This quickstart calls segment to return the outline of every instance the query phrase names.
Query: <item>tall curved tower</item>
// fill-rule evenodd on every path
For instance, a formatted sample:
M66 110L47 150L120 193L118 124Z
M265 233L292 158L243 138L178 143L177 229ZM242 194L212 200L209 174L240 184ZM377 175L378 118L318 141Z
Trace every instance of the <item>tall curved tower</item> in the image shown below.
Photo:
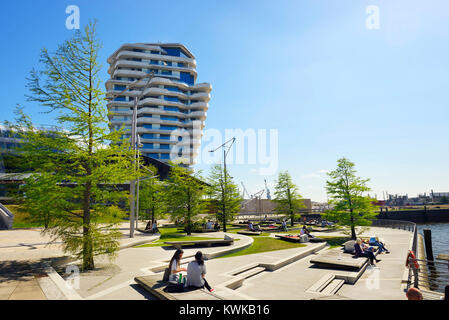
M123 137L129 139L131 135L132 110L134 105L134 97L139 96L144 88L149 74L153 72L154 76L137 105L137 134L140 139L140 150L142 154L164 162L173 161L180 157L185 159L186 165L193 165L197 156L210 98L211 85L207 83L196 83L197 76L195 59L191 52L182 44L174 43L138 43L134 44L124 44L108 58L110 79L106 83L107 93L121 94L108 103L110 127L113 131L123 126L130 131ZM130 83L147 77L130 90L124 91Z

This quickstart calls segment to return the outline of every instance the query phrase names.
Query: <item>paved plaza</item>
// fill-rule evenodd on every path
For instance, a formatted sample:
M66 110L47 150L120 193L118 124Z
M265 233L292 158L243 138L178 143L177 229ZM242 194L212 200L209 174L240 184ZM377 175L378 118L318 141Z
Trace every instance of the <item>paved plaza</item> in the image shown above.
M224 299L245 299L252 300L275 299L325 299L330 297L326 294L315 292L311 289L325 277L330 276L340 279L358 278L353 285L346 281L331 298L348 299L405 299L404 291L405 259L412 240L412 233L408 231L373 227L365 231L361 236L377 235L385 240L391 253L378 255L381 260L374 269L370 267L358 274L354 271L318 267L310 262L312 258L329 250L340 250L340 248L331 248L325 243L308 243L303 247L225 258L213 258L206 261L208 282L216 289L216 295ZM82 273L76 282L72 282L72 288L66 285L64 272L55 267L59 274L48 268L47 262L64 256L59 244L45 245L49 238L42 236L38 230L16 230L0 232L0 253L2 257L3 270L0 274L0 299L69 299L142 300L154 298L133 281L136 276L159 275L162 279L163 271L174 252L174 248L160 246L137 248L131 246L155 240L159 237L136 232L135 238L127 238L127 225L123 223L121 227L124 235L121 241L121 249L116 260L112 262L106 259L96 258L96 270ZM218 246L202 248L190 247L185 248L183 261L184 265L193 259L195 252L200 250L207 256L222 255L232 250L240 250L252 245L253 237L227 233L237 240L230 246ZM198 236L223 238L224 232L199 234ZM326 236L345 236L340 232L325 233ZM62 259L61 265L68 262ZM15 240L11 237L6 234L14 235Z

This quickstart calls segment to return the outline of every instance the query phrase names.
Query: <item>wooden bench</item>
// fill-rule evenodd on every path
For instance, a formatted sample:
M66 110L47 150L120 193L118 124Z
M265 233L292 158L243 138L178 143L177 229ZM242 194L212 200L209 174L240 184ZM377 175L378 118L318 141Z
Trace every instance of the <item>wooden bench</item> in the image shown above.
M223 240L219 239L215 240L194 240L188 241L190 240L182 241L172 241L164 242L164 244L172 245L174 247L178 249L182 249L182 246L191 245L203 245L209 247L213 245L213 244L218 245L232 245L234 241L234 239L230 237L226 236L225 236Z

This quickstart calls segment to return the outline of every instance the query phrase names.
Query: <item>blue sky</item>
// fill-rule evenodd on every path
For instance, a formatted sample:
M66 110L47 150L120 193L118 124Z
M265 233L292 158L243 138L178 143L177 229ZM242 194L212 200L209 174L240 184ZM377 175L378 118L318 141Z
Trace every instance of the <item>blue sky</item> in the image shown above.
M37 124L52 124L52 118L39 113L41 107L26 102L25 78L38 61L40 50L44 47L52 50L74 32L65 28L66 6L74 4L80 8L82 27L91 19L98 19L98 34L104 45L100 55L104 68L104 80L108 79L106 58L124 42L179 42L185 44L197 58L198 81L211 83L213 88L205 129L216 129L224 133L224 129L277 129L279 139L279 170L289 170L302 195L317 201L325 201L325 171L335 168L337 159L344 156L355 162L360 176L371 179L372 194L382 199L382 191L413 195L431 191L449 191L448 157L449 153L448 112L449 80L449 1L388 0L214 1L53 1L28 1L2 3L0 24L3 44L0 56L2 63L2 120L14 120L13 111L17 103L22 104ZM273 191L275 175L259 175L257 165L229 165L237 183L243 180L251 194L261 190L265 178ZM372 31L366 28L366 7L373 4L379 7L380 28ZM208 171L208 165L198 165L197 169Z

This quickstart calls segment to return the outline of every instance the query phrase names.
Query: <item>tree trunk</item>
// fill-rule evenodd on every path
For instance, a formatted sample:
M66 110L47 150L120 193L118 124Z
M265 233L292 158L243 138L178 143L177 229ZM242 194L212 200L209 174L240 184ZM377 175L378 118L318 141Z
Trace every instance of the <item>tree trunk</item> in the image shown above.
M151 217L152 225L154 223L155 219L155 209L153 205L152 207L152 219Z
M84 196L83 213L83 270L94 270L93 249L93 245L91 236L90 231L90 201L91 185L89 181L86 185Z
M351 215L351 238L352 240L356 240L356 235L354 223L353 210L354 209L350 209Z
M188 198L187 215L187 235L191 235L192 228L190 216L191 216L191 205L190 201L191 201L190 197L190 193L188 193Z

